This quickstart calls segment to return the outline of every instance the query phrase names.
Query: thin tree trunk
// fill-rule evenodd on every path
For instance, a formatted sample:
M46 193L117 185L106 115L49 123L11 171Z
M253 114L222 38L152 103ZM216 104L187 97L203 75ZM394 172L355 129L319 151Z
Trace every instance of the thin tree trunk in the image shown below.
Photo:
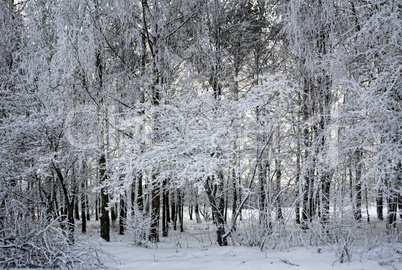
M212 213L214 220L216 226L217 242L220 246L227 246L227 238L224 237L225 233L224 209L224 201L222 191L223 193L223 188L222 181L220 185L213 183L212 179L208 179L205 186L207 195L212 209ZM219 192L220 196L216 196Z
M361 177L362 171L361 158L362 154L361 150L356 150L355 155L356 176L355 183L356 181L356 206L355 213L354 215L356 220L361 221L362 221L362 188Z
M367 222L370 223L370 219L369 208L368 193L367 188L365 190L365 202L366 208Z
M100 237L104 239L105 241L109 242L110 240L110 226L109 211L107 210L109 199L108 195L105 188L101 188L101 192L100 197L101 201L100 206ZM102 154L99 161L100 169L99 168L100 183L104 182L106 179L106 161L105 156L106 155Z
M96 194L95 203L95 220L97 221L99 220L100 206L100 198L99 200L98 194Z
M267 224L268 220L267 219L267 212L266 199L267 201L266 194L266 188L267 184L266 177L266 172L262 163L261 159L258 164L258 170L259 174L258 175L260 185L260 189L259 214L259 223L262 225Z
M74 207L74 215L76 220L80 220L79 209L79 200L75 200ZM77 195L77 192L76 193Z
M383 202L384 198L383 197L383 193L382 189L379 189L377 192L376 200L376 204L377 216L379 220L384 220L383 209Z
M168 235L168 220L167 222L168 216L168 211L169 207L168 202L168 198L169 194L167 188L167 182L165 179L162 184L162 206L162 235L163 237L167 237Z
M184 232L184 224L183 217L184 211L183 207L184 203L183 201L182 194L181 190L177 190L177 196L178 200L177 205L178 208L177 209L179 220L180 232Z
M71 201L66 200L67 204L66 206L67 212L67 217L68 223L67 227L68 235L68 240L70 244L74 244L74 204L74 196L71 200Z
M126 194L125 192L121 195L120 196L120 205L119 222L119 233L120 235L124 235L125 227L125 222L127 215L127 211Z
M115 223L117 219L117 216L116 205L113 205L113 207L111 207L111 219L113 228L115 227Z
M312 173L311 175L313 165L309 163L312 161L309 161L311 152L311 134L310 129L308 125L309 119L312 113L311 109L309 105L311 97L311 84L310 80L306 79L304 81L304 88L302 98L302 108L303 124L306 126L303 128L304 152L304 165L308 167L304 176L303 197L302 210L302 214L301 221L303 230L306 230L308 227L309 221L312 217L312 200L309 198L312 197L311 191L312 189Z
M85 194L85 205L86 213L87 213L86 215L87 221L90 221L90 209L89 204L88 195Z
M195 221L196 219L197 223L202 223L200 215L200 211L198 201L198 197L196 192L195 196L194 205L195 203L194 207Z
M61 171L53 162L52 164L56 172L64 197L64 215L67 215L67 224L65 229L66 229L68 241L70 245L74 244L74 197L69 198L68 188L65 182L65 180Z
M277 195L276 196L277 214L277 218L279 221L283 220L283 216L281 204L281 198L280 194L281 190L281 181L282 173L280 161L277 159L275 160L276 166L276 191Z
M237 178L235 170L233 168L232 172L233 186L233 196L232 213L232 219L233 221L236 214L237 208L237 199L238 201L237 194ZM236 230L236 225L234 222L233 227L234 225L234 230Z
M177 220L176 205L176 201L175 197L176 195L176 191L175 191L171 193L171 219L173 223L173 228L176 232L177 228Z
M160 188L159 183L152 183L151 200L151 223L150 228L149 239L152 243L156 243L159 242L159 227L160 207ZM155 176L154 175L152 181L154 181Z
M391 194L389 199L388 200L388 228L396 227L397 214L398 204L398 195L393 191L391 191Z
M81 230L82 228L82 233L86 233L86 223L87 219L86 214L86 194L84 192L85 185L86 184L82 183L81 198L81 213L82 225Z
M188 210L189 208L189 219L192 220L193 220L193 215L194 207L192 203L190 201L189 205Z

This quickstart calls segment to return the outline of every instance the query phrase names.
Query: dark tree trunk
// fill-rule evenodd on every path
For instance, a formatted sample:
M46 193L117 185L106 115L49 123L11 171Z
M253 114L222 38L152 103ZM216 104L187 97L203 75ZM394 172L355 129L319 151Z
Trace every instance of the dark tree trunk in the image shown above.
M67 200L66 210L67 208L67 219L68 223L67 228L68 236L68 240L70 244L74 244L74 227L75 229L74 222L74 199L73 197L69 203Z
M260 197L259 206L260 210L259 217L259 223L262 224L267 224L268 222L267 218L266 193L266 188L267 184L266 177L266 172L263 165L261 159L258 164L258 170L259 174L258 175L260 187Z
M281 190L281 183L282 173L280 161L277 158L275 162L276 164L276 186L277 200L276 205L277 203L277 218L279 221L283 220L283 216L281 204L281 198L280 194Z
M380 190L378 190L376 200L376 204L377 216L379 220L384 220L383 207L383 203L384 199L383 196L383 192L380 188Z
M100 207L100 237L104 239L105 241L109 242L110 240L110 226L109 211L107 210L109 199L108 195L105 188L103 188L102 187L100 196L101 200ZM106 161L105 156L106 155L102 154L99 161L100 169L99 168L100 183L104 182L106 179Z
M195 197L195 201L194 199L195 203L194 210L197 223L200 223L198 224L202 223L200 215L199 208L198 197L196 193Z
M79 200L75 200L74 207L74 215L76 220L80 220L79 209Z
M119 222L119 233L120 235L124 235L125 227L125 222L127 215L127 208L126 197L126 193L124 193L124 194L120 196L120 205Z
M86 223L87 219L86 214L86 196L82 191L81 198L81 211L82 227L82 233L86 233ZM83 186L84 188L84 183Z
M394 227L395 229L396 225L398 216L398 209L401 205L401 196L400 191L401 193L402 179L402 163L400 162L399 162L392 171L388 185L389 192L388 205L388 228Z
M205 186L207 195L212 209L212 215L216 226L217 242L220 246L227 246L227 239L225 236L225 232L224 209L224 205L223 190L223 185L222 181L218 186L212 179L208 179Z
M192 220L193 220L193 212L194 208L192 203L189 203L189 219Z
M176 230L177 230L177 222L176 205L176 201L175 199L176 191L175 191L171 193L171 219L173 223L173 229Z
M237 194L237 179L235 170L233 169L232 173L233 181L233 196L232 213L232 219L235 216L237 208L237 199L238 201ZM234 225L235 227L235 224Z
M156 243L159 242L159 227L160 207L160 188L158 184L159 183L153 183L153 185L151 193L151 223L150 228L149 239L152 243Z
M177 205L177 211L179 220L180 232L184 232L184 223L183 219L184 209L184 204L182 196L182 194L181 190L177 190L177 196L178 200Z
M398 199L397 195L393 192L392 191L390 197L388 200L388 224L389 228L394 227L396 227L397 214L398 204Z
M368 193L367 189L365 189L365 202L366 208L367 222L370 223L370 219L369 208Z
M303 230L307 230L310 216L309 213L309 188L310 184L309 182L309 178L306 177L305 182L303 189L303 197L302 214L301 221Z
M143 211L144 207L144 199L142 179L142 174L137 177L137 184L138 192L136 200L137 206L138 204L138 209L141 211Z
M168 235L168 211L169 207L168 202L168 198L169 194L167 188L167 180L163 181L162 192L162 235L163 237L167 237Z
M90 221L90 213L89 204L88 197L89 196L85 195L85 205L87 216L86 214L87 221Z
M402 221L402 196L400 193L398 196L398 206L400 214L400 218Z
M170 214L170 199L169 201L170 195L170 191L167 191L166 196L166 221L168 225L171 221Z
M354 215L356 220L361 221L362 221L362 187L361 178L362 170L361 159L362 153L360 150L356 150L355 155L356 176L355 183L356 181L356 204L355 213Z
M296 179L297 181L295 187L295 192L297 195L295 207L296 224L301 224L301 217L300 208L302 200L302 196L301 179L300 180L301 172L301 160L302 156L301 147L301 141L300 136L302 135L300 125L297 125L297 134L301 134L298 136L297 143L296 164ZM300 110L297 115L297 122L300 122L301 118L302 114L301 116L302 111ZM299 101L301 104L302 100L300 94L299 97Z
M321 186L322 192L322 216L321 216L323 225L324 224L327 224L329 220L330 204L330 200L329 195L330 197L330 189L331 177L329 172L325 172L322 178L322 188Z
M96 195L95 202L95 220L97 221L99 220L100 206L100 199L98 195Z
M69 198L68 188L64 180L64 177L60 169L53 163L52 164L56 172L64 197L64 213L67 217L67 224L65 229L66 229L68 241L69 244L74 244L74 197Z

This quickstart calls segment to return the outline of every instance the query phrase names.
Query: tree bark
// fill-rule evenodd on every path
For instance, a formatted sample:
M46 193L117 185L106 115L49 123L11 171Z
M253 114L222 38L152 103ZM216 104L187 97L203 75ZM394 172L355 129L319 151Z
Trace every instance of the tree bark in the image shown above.
M83 182L81 187L81 213L82 225L81 229L82 233L86 233L86 223L87 219L86 214L86 209L87 205L86 200L86 194L84 193L85 189L85 182Z
M162 235L163 237L167 237L168 235L168 211L169 207L168 202L168 198L169 194L167 188L167 182L165 179L162 184Z
M377 191L376 201L376 205L377 217L379 220L384 220L383 207L383 192L381 189Z
M150 228L149 239L152 243L156 243L159 242L159 227L160 207L160 188L158 183L152 183L151 200L151 223ZM155 176L152 177L155 178Z
M355 151L355 157L356 175L355 179L356 195L356 206L354 215L356 220L361 221L362 221L362 185L361 181L362 169L361 161L362 151L358 149L358 150Z
M104 239L105 241L109 242L110 240L110 226L109 211L107 210L109 199L108 195L105 188L101 188L101 192L100 196L101 200L100 207L100 237ZM105 181L107 176L106 173L106 162L105 155L103 154L102 153L99 162L100 169L99 170L100 182L101 184Z
M224 237L225 233L224 209L224 200L222 192L223 185L222 182L219 185L214 183L212 179L208 179L205 184L206 190L207 195L212 209L212 215L216 226L217 242L220 246L227 246L227 238ZM220 194L217 196L218 192Z
M120 205L119 222L119 233L120 235L124 235L125 227L125 222L127 215L127 207L126 198L126 194L124 191L124 194L120 195Z

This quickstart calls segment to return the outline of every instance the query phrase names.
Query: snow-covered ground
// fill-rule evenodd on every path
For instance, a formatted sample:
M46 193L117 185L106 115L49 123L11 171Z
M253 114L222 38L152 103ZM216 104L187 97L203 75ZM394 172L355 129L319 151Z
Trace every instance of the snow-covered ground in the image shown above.
M161 237L161 242L154 246L147 247L137 247L133 245L129 235L119 235L115 230L111 230L111 242L102 241L96 231L98 226L93 222L87 235L77 234L78 237L99 249L107 252L110 256L103 255L102 259L107 267L111 269L161 269L165 270L176 269L218 269L223 270L246 269L267 269L271 270L282 269L321 269L375 270L382 269L402 269L402 243L387 244L380 246L375 246L363 253L353 253L351 262L340 263L336 255L336 247L326 246L278 248L262 251L257 247L249 247L235 246L219 247L213 243L215 237L212 224L196 224L195 222L186 220L186 232L182 233L170 230L168 238Z

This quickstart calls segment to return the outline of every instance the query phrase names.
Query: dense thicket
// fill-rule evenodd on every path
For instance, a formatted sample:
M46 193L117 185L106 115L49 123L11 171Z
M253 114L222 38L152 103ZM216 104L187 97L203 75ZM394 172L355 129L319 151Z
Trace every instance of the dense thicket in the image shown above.
M319 241L334 241L344 225L359 230L365 223L383 219L389 233L394 236L399 234L402 212L401 70L402 36L401 5L396 1L325 0L315 1L176 0L164 1L29 0L25 1L3 0L0 4L0 136L1 140L0 199L0 258L10 258L22 238L37 230L65 238L64 251L74 244L74 223L81 218L81 232L86 233L86 219L100 219L100 236L109 242L110 223L119 218L120 233L131 232L134 243L156 242L172 228L183 230L183 208L194 211L199 223L201 214L211 216L216 226L218 245L227 245L229 241L265 247L296 231L319 230ZM1 262L2 266L29 265L23 257L18 260ZM37 241L36 247L46 245L47 236ZM41 266L43 254L30 264ZM377 216L370 216L368 210L376 206ZM17 221L27 225L23 230L18 229Z

